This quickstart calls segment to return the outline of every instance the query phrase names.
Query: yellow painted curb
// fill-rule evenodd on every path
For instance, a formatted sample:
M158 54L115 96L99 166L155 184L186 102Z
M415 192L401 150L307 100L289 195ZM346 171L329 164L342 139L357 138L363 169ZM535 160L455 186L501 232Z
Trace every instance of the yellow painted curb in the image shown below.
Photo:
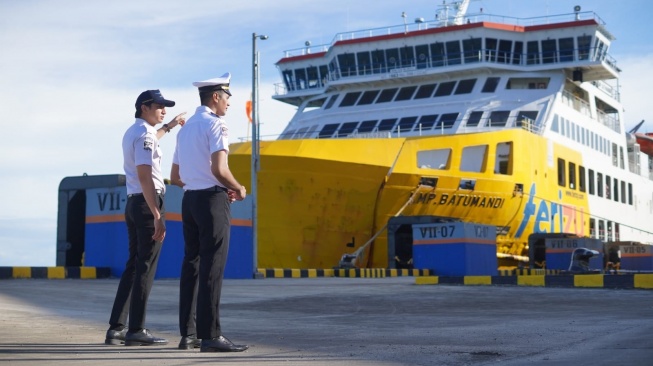
M31 278L31 267L14 267L13 270L13 278Z
M604 287L604 278L603 274L590 274L586 275L574 275L574 287L597 287L601 288Z
M492 284L492 280L491 276L465 276L464 279L464 284L467 285L490 285Z
M415 280L417 285L421 285L438 284L439 282L439 277L437 276L424 276L422 277L416 277Z
M517 276L517 283L518 285L527 286L541 286L541 287L545 286L545 276L543 275L528 275L524 276Z
M636 288L653 289L653 274L635 274L634 277L634 287Z
M60 267L51 267L47 268L47 277L50 279L65 279L65 267L64 267L58 266Z

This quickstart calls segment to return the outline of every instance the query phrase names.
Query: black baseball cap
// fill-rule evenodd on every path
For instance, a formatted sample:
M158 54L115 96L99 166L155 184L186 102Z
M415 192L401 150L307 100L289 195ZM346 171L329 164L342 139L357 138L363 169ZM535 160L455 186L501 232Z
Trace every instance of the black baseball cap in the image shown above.
M138 97L136 101L135 106L136 110L139 110L141 105L149 103L157 103L165 106L166 107L173 107L175 104L175 102L164 98L159 90L147 90L141 93Z

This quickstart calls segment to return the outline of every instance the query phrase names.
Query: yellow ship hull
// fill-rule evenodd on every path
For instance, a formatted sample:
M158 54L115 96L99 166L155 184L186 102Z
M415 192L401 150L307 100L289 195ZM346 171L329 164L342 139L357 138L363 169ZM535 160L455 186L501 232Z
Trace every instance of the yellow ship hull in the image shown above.
M387 222L394 216L432 216L489 225L497 226L497 253L501 264L513 264L527 260L529 236L533 233L565 233L583 236L589 233L587 195L558 186L556 162L558 157L581 164L580 154L525 130L513 129L493 132L422 137L375 139L318 139L262 141L260 147L261 157L258 178L258 267L263 268L331 268L337 265L344 254L351 253L378 234L366 251L361 267L389 267L389 262ZM237 179L246 184L250 181L251 143L238 143L231 146L230 165ZM418 166L418 153L447 147L451 149L450 159L444 170ZM461 171L461 157L465 148L472 146L486 146L480 171ZM506 143L511 146L509 156L497 153L497 145ZM499 174L494 170L500 155L506 170Z

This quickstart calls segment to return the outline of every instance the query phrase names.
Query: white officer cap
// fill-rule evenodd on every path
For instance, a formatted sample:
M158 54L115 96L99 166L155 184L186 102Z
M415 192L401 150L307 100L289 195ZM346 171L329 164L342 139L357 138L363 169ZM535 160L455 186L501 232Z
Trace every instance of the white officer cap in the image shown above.
M218 90L222 90L230 96L232 95L229 89L229 86L231 75L228 71L220 77L197 82L193 82L193 86L198 87L200 93L217 91Z

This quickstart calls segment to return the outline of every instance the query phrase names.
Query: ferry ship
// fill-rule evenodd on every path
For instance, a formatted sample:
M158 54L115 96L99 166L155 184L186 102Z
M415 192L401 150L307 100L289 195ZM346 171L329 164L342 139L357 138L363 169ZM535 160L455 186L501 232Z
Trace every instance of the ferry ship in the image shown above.
M617 82L620 70L608 51L615 38L598 15L576 7L567 14L521 19L480 13L467 15L468 0L443 5L435 20L416 19L415 23L336 34L331 43L289 50L276 64L282 76L274 99L297 107L297 111L278 140L260 141L260 168L257 181L258 268L331 268L342 263L343 254L360 253L356 267L385 268L410 268L413 241L411 223L456 221L496 226L496 251L499 267L533 266L541 257L544 239L551 237L597 238L604 242L653 243L653 190L651 157L639 148L644 136L627 130ZM230 152L233 172L241 182L251 182L251 142L234 143Z

